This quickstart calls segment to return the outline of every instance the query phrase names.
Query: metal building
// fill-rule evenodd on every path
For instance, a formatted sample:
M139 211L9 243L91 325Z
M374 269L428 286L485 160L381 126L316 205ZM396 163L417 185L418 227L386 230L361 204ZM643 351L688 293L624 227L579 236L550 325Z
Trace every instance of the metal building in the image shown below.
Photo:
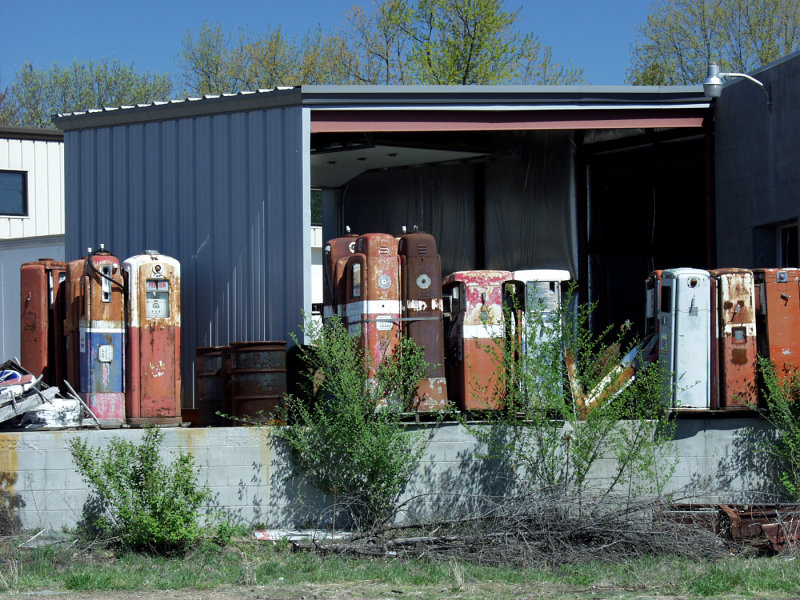
M261 339L287 339L311 307L310 197L312 188L323 188L323 239L335 238L348 224L357 234L378 231L399 234L402 225L419 227L437 237L444 273L477 268L564 268L581 281L586 298L616 297L598 318L620 322L628 317L643 324L641 284L653 268L688 264L702 268L713 267L714 253L709 102L699 87L492 86L433 87L304 86L59 115L54 121L64 132L66 160L66 256L73 260L101 242L121 258L152 248L181 260L183 280L183 367L185 387L193 380L191 358L195 347ZM674 235L679 224L686 242L676 245ZM688 221L677 216L683 211L697 216Z
M761 89L750 81L734 78L725 86L724 93L715 102L715 158L716 224L719 265L725 267L763 268L800 266L800 247L798 229L800 218L800 171L797 167L800 154L800 102L800 51L751 73L766 86Z
M0 126L0 361L20 354L20 264L45 257L63 261L64 255L64 153L63 135L61 131Z

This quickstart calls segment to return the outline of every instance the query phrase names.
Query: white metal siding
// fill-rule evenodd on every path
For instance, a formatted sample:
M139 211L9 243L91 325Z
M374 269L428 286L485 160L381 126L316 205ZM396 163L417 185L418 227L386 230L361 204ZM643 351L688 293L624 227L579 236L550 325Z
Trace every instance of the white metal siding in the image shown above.
M67 172L67 211L66 252L69 261L102 243L120 259L154 248L181 261L182 285L182 369L185 393L194 390L194 348L252 340L287 340L300 322L302 308L310 313L310 290L304 289L305 274L311 271L310 249L304 248L310 225L310 183L302 168L305 118L299 106L69 131L65 133Z
M33 140L0 138L0 170L24 171L27 175L27 195L28 215L23 217L5 216L0 215L0 239L14 239L64 234L64 166L63 143L55 141Z

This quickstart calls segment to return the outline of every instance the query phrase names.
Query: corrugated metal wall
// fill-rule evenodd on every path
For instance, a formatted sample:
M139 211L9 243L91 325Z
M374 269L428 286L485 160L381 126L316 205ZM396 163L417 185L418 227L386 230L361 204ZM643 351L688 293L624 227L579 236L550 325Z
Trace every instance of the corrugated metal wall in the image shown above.
M291 107L65 131L67 182L66 254L69 261L102 243L121 259L151 248L179 259L182 270L182 368L185 406L194 395L194 348L251 340L285 340L301 321L301 309L310 310L310 290L304 284L304 274L310 272L310 207L308 166L303 164L309 142L308 114L299 107Z
M27 171L28 213L26 217L0 216L0 239L10 239L64 234L64 166L63 143L56 141L0 138L0 170Z

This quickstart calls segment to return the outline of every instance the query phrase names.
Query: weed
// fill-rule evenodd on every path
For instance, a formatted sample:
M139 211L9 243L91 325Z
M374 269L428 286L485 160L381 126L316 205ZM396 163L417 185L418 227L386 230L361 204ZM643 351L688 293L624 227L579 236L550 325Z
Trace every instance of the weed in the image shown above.
M418 382L428 368L421 349L410 339L401 336L392 353L384 356L376 366L372 357L360 347L359 340L350 336L340 319L335 317L322 327L306 321L305 332L313 341L313 346L301 348L302 359L308 367L308 396L304 398L290 396L286 398L284 419L293 424L275 429L276 437L288 445L295 463L317 489L334 497L334 513L346 514L350 525L367 527L385 520L392 514L397 500L425 448L425 440L421 435L408 431L402 422L402 413L411 401Z
M800 500L800 370L795 368L781 374L777 372L774 364L769 359L759 356L758 365L763 387L763 395L766 402L766 410L761 412L775 428L776 434L775 440L765 445L765 450L780 464L780 482L793 500Z
M535 298L512 299L505 310L506 336L488 348L500 348L495 357L498 367L497 388L484 392L494 395L503 410L489 418L494 428L469 427L470 431L490 448L487 457L507 460L525 488L579 501L591 493L593 507L602 507L604 497L613 497L632 502L648 494L661 494L674 469L675 454L672 442L674 423L669 420L667 379L660 364L638 363L635 376L631 377L630 358L621 364L619 357L625 327L615 331L611 326L599 334L593 334L589 325L596 304L573 306L574 285L559 308L549 310ZM589 475L601 459L608 459L601 485ZM634 346L624 353L629 357L636 354Z
M190 454L181 453L169 465L163 462L159 452L164 434L154 427L146 430L141 444L137 445L117 437L112 438L107 449L91 449L85 440L75 439L69 444L72 457L82 477L100 501L103 511L91 519L92 525L119 538L124 545L132 549L167 553L184 550L196 540L201 532L198 522L200 506L210 498L210 491L204 486L198 485L193 459Z

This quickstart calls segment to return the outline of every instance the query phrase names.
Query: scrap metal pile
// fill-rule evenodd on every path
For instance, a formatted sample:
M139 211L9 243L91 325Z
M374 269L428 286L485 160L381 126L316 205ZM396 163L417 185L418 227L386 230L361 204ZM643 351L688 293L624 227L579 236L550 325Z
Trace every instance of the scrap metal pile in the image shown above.
M52 387L43 382L41 375L36 377L22 366L16 359L11 359L0 365L0 425L13 428L36 429L80 427L82 418L80 399L63 396L57 387Z

